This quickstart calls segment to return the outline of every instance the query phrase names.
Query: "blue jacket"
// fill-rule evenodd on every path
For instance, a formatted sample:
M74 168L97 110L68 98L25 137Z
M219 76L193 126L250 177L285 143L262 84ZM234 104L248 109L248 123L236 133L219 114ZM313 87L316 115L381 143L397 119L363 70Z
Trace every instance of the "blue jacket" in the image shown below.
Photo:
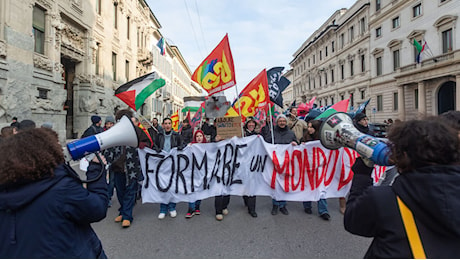
M101 242L91 227L91 223L98 222L106 217L108 200L106 180L104 176L98 180L87 185L87 189L83 188L81 182L71 175L69 170L64 165L60 165L55 168L54 177L41 179L31 183L13 187L6 185L0 187L0 258L106 258ZM94 178L100 173L102 168L99 164L90 163L87 173L88 180Z

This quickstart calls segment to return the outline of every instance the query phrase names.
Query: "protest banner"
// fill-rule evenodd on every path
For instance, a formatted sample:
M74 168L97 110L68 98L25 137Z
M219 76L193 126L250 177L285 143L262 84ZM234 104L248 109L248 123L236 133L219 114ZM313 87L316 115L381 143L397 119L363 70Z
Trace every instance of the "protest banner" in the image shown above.
M142 169L145 178L142 187L142 198L144 203L188 202L220 195L248 195L269 196L277 200L300 201L316 201L322 198L344 197L349 191L353 174L351 167L358 155L355 151L345 148L330 150L323 147L319 141L315 141L296 146L288 145L275 145L264 142L262 137L258 135L242 138L234 138L214 143L192 144L180 151L175 148L169 153L164 152L158 153L147 148L138 150ZM374 172L383 173L386 167L376 166ZM378 181L378 176L373 177Z
M235 117L220 117L215 119L215 124L217 131L217 135L218 135L223 139L227 139L231 138L235 136L238 137L242 137L241 122L241 116L237 116Z

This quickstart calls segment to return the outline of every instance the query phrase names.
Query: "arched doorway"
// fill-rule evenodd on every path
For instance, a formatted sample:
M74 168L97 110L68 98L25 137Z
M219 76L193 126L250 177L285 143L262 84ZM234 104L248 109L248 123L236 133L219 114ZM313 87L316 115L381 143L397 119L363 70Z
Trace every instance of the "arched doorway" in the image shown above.
M437 97L438 105L438 115L450 110L455 110L455 106L456 102L455 98L456 96L456 83L452 81L448 81L448 82L443 83L439 89Z

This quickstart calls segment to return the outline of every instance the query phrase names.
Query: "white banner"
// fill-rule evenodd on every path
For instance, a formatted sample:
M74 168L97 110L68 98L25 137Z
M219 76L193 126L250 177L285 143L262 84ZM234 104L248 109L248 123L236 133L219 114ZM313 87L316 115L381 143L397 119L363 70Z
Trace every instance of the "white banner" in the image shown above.
M173 148L170 153L163 152L158 153L147 148L138 150L142 169L145 178L142 187L142 198L145 203L190 202L218 195L255 195L270 196L276 200L299 201L316 201L322 198L344 197L349 191L353 174L351 168L358 154L353 150L346 148L335 150L326 149L317 141L295 146L290 144L284 145L274 145L264 142L262 136L251 136L243 138L234 138L215 143L195 144L189 145L181 151ZM376 166L375 181L385 171L385 167Z

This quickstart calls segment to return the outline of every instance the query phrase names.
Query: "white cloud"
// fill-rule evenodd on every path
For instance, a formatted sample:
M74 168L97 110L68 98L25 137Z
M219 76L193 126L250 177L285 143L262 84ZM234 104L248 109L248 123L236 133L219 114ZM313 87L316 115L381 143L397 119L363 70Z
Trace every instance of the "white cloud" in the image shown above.
M228 36L235 66L235 71L239 92L264 68L268 69L275 66L283 66L289 70L289 62L293 60L293 55L310 36L338 9L351 7L356 1L352 0L330 0L324 1L302 0L238 0L226 1L204 0L146 0L152 11L162 26L160 32L168 39L172 40L178 47L192 72L217 45L228 32ZM235 90L227 90L226 94L229 99L236 96Z

